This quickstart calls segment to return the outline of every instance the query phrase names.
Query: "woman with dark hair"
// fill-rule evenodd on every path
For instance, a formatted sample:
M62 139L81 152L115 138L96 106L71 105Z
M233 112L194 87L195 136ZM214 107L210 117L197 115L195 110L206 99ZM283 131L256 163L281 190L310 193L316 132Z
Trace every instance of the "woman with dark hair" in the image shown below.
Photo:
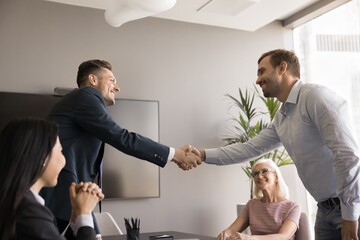
M42 187L52 187L56 185L59 172L64 167L65 162L58 136L58 128L56 124L49 121L36 119L21 119L12 121L1 131L0 137L0 239L95 239L95 235L91 213L98 201L104 198L100 188L95 183L82 183L78 184L72 183L69 189L72 208L71 223L64 236L60 236L56 225L55 218L49 209L44 206L44 201L38 194Z

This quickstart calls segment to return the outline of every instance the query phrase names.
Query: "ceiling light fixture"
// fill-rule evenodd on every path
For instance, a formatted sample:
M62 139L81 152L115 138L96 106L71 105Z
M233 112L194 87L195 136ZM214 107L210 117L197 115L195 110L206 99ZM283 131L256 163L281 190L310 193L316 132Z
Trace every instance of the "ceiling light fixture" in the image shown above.
M146 17L168 10L174 6L177 0L108 0L108 6L105 12L105 18L108 24L114 27L118 27L126 22Z

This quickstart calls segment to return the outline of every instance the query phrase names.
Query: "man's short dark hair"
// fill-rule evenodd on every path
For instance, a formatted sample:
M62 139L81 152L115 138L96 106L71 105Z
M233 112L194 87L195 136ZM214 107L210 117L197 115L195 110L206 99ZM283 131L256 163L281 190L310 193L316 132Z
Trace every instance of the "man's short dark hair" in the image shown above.
M280 63L284 61L285 62L287 63L287 68L292 75L296 77L300 78L300 65L299 60L295 53L293 51L289 51L284 49L276 49L262 54L258 61L258 65L265 57L270 56L270 62L274 68L275 68L280 65Z
M112 67L112 66L109 62L102 60L95 59L93 60L89 60L84 62L80 64L78 68L77 79L77 84L79 88L85 85L87 82L89 74L93 74L97 76L97 77L101 77L99 75L103 69L104 68L105 68L111 71Z

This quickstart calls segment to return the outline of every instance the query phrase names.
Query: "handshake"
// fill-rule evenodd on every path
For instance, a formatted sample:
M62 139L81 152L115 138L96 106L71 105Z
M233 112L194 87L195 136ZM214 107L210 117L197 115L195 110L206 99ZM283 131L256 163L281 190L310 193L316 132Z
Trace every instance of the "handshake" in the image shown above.
M190 145L186 145L179 149L175 149L175 154L173 159L171 160L174 161L178 166L178 167L184 170L189 170L201 164L205 159L205 155L204 150L199 151L199 150L194 147Z

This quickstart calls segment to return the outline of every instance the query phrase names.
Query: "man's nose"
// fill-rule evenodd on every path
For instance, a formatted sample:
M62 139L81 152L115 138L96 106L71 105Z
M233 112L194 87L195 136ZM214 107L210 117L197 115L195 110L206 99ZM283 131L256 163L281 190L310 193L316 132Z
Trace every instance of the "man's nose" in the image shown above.
M116 85L118 84L114 84L115 91L118 92L120 91L120 88Z

